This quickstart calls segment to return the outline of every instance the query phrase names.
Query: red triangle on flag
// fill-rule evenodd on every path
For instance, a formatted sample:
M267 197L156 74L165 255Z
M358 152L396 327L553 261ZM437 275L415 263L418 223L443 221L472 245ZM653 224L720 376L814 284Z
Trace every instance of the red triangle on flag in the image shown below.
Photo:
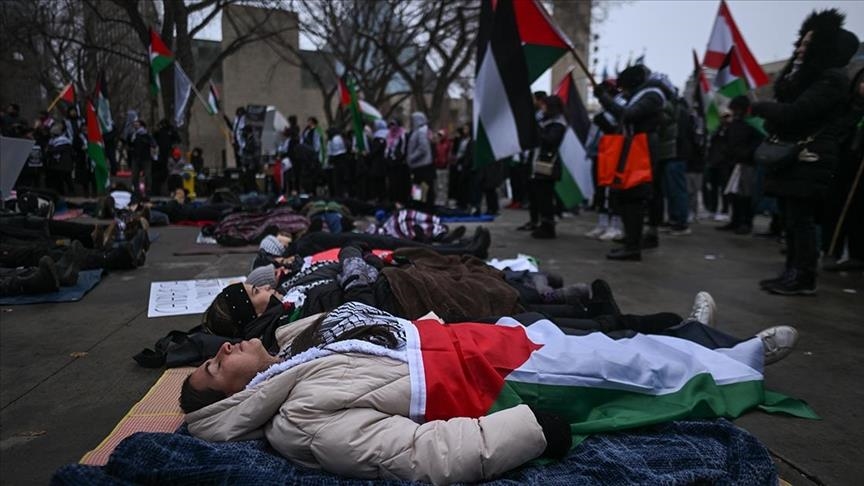
M520 38L523 44L540 45L565 49L570 49L570 40L560 31L542 6L537 4L537 0L514 0L514 9Z
M169 57L173 58L175 56L173 54L153 28L151 26L150 31L150 53L151 59L155 53L155 55Z
M67 103L71 104L75 104L76 96L74 86L71 82L63 90L59 95L59 99Z

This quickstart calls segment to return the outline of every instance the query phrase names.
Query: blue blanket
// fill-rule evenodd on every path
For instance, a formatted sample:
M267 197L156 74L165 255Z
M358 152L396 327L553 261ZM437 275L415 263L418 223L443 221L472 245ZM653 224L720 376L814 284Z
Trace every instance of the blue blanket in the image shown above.
M629 432L592 436L582 443L562 462L524 467L486 484L502 486L512 484L555 485L693 484L746 485L777 484L777 474L768 450L753 436L723 419L711 421L679 421ZM288 484L352 486L377 484L410 485L408 481L365 481L346 479L321 471L298 466L276 454L262 441L211 443L188 436L181 428L180 433L136 433L120 443L104 467L68 465L57 470L52 480L53 485L162 484Z
M441 222L446 223L453 223L464 222L468 223L475 222L491 222L495 220L495 215L483 214L481 215L458 215L440 216Z
M62 287L56 292L40 294L34 294L0 297L0 305L15 305L41 303L75 302L83 298L83 296L98 284L104 271L101 269L81 271L80 270L76 286Z

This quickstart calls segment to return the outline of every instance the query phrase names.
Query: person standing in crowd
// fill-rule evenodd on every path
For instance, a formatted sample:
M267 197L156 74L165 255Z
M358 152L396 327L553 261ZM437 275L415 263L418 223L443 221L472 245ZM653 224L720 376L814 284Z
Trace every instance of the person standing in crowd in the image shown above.
M133 132L129 140L129 148L128 152L131 163L132 179L133 192L140 192L143 196L147 196L152 190L152 165L153 159L151 153L151 149L155 146L155 142L150 134L147 130L146 124L143 120L137 119L133 122ZM142 191L139 182L140 172L144 170L144 181L145 189Z
M73 152L73 178L76 184L83 185L86 194L87 188L87 178L85 172L89 172L89 167L85 167L87 162L85 155L86 140L83 133L83 125L82 121L78 115L77 109L73 106L68 109L66 119L64 120L65 134L72 146Z
M528 223L534 225L531 236L540 239L552 239L556 237L554 213L555 195L554 185L560 179L562 171L561 161L558 152L567 128L567 123L563 113L563 101L555 95L542 98L538 103L542 114L539 124L539 149L535 151L529 189L531 219Z
M388 124L388 133L386 142L385 159L388 173L386 183L388 196L391 203L406 204L409 198L410 188L410 173L405 158L407 143L407 137L398 119L392 119Z
M14 103L10 103L6 108L6 110L0 118L0 134L7 137L15 137L19 138L22 136L23 128L25 128L26 124L20 117L20 108L18 104Z
M243 135L243 130L246 125L246 108L241 106L236 109L235 114L235 118L231 124L232 132L232 143L234 150L235 160L239 161L242 157L242 153L245 142Z
M413 183L420 186L425 193L419 202L429 211L433 209L435 202L435 182L436 174L433 162L433 154L432 145L428 131L428 122L425 114L421 112L416 112L411 115L411 122L412 130L408 140L406 152L406 160L411 173Z
M374 121L374 129L369 148L368 163L369 168L368 181L369 199L382 204L386 199L386 185L387 169L385 157L388 133L386 120L378 119Z
M690 202L687 172L692 160L696 155L695 143L695 129L687 102L682 97L673 97L667 103L671 108L671 116L675 117L676 147L676 158L667 163L666 167L664 187L666 188L666 194L670 225L670 235L675 236L690 235L691 231L689 227L690 213Z
M46 162L46 184L48 188L54 191L59 195L70 196L74 194L74 189L72 181L72 173L74 166L74 149L71 141L66 134L63 125L56 123L52 125L50 130L51 138L48 143Z
M659 116L656 129L657 137L657 144L651 160L652 168L652 192L648 202L648 223L641 246L644 250L659 247L659 228L664 222L667 195L671 192L676 203L676 208L670 208L670 224L670 230L680 235L689 234L689 228L686 223L686 162L680 159L677 152L678 142L677 90L671 83L666 75L658 73L649 73L649 82L665 100ZM675 214L681 211L685 214Z
M158 157L152 168L153 185L152 192L157 195L162 195L162 188L166 181L169 173L169 164L174 147L178 145L181 141L179 133L169 120L164 119L159 122L157 131L154 134L155 141L158 148Z
M260 141L251 125L246 125L243 129L242 137L244 142L241 154L241 166L243 170L243 191L248 192L257 191L258 189L256 181L256 177L260 169L261 149Z
M780 163L781 167L769 168L766 180L765 193L780 197L785 219L787 248L785 270L777 278L762 280L759 286L772 293L783 295L808 295L816 293L816 277L819 249L816 222L816 210L824 201L839 154L839 143L844 131L843 116L849 108L849 79L843 69L858 49L859 42L855 34L842 28L846 17L834 8L812 13L801 26L794 55L776 79L774 85L775 101L752 103L751 114L764 118L767 132L781 141L797 142L793 155Z
M616 103L614 97L602 85L594 92L604 109L612 114L626 132L633 135L646 133L651 162L658 160L659 137L657 131L660 124L664 105L666 101L666 94L657 86L658 80L650 78L651 71L644 65L637 65L628 68L621 72L618 79L618 85L626 101L624 106ZM624 248L612 250L607 255L607 259L641 261L643 220L646 204L651 196L653 186L649 183L643 183L627 189L617 189L612 191L621 213L625 233Z
M725 110L721 117L720 124L716 131L711 135L706 159L705 177L703 181L703 200L710 217L717 221L726 221L729 213L729 199L724 193L731 169L729 165L727 129L732 120L732 113Z
M686 121L679 121L679 125L683 124L689 124L690 128L688 129L691 139L691 150L689 153L687 161L687 185L689 214L688 223L693 223L698 222L700 215L700 211L699 194L703 186L703 175L705 163L705 150L706 146L705 129L702 117L697 115L697 107L692 107L687 113L687 117ZM688 153L684 147L685 153ZM681 142L686 143L686 140Z
M458 146L455 147L455 158L454 165L456 168L456 176L455 180L456 190L455 194L456 206L458 209L467 211L470 201L472 188L470 179L472 172L474 163L473 156L474 142L472 136L472 127L469 122L460 127L459 132Z
M617 199L609 186L600 186L598 177L599 145L603 134L621 134L620 122L613 114L607 111L602 111L594 116L593 123L597 128L594 138L589 137L588 149L593 155L592 176L596 187L593 205L598 214L598 225L585 235L590 238L596 238L602 241L616 241L624 239L623 225L617 205ZM625 106L627 101L615 82L607 80L602 83L604 89L612 96L613 102L620 106Z
M323 138L318 126L318 121L316 117L309 117L307 120L307 125L303 130L301 136L301 143L313 149L316 155L320 162L322 156Z
M453 140L448 136L447 129L438 130L434 141L435 153L434 164L436 168L436 184L437 182L436 194L444 197L443 205L447 207L447 195L449 191L450 180L449 173L449 168L451 164Z
M338 128L332 127L328 129L328 140L327 145L328 163L332 171L329 183L331 198L342 198L347 197L347 186L350 182L349 177L350 172L348 151L343 137Z
M742 95L732 99L729 106L732 112L732 120L729 124L726 133L728 145L726 151L727 157L734 168L728 186L724 191L732 201L732 215L730 223L714 228L720 231L733 231L737 234L743 235L751 233L754 215L753 192L756 181L756 170L753 154L763 138L760 132L746 121L750 107L750 101L747 97Z
M852 84L850 110L844 118L844 125L849 128L848 135L842 143L837 173L832 182L827 209L826 224L823 230L824 247L828 257L841 258L845 240L848 251L848 258L842 261L837 261L825 264L822 270L831 272L842 271L859 271L864 269L864 180L862 180L864 160L864 67L856 73ZM835 230L840 226L835 242ZM832 253L831 244L836 245ZM847 202L848 207L843 215ZM838 220L844 215L843 221Z
M190 157L190 161L196 174L202 174L204 170L203 148L199 147L194 147L191 152Z

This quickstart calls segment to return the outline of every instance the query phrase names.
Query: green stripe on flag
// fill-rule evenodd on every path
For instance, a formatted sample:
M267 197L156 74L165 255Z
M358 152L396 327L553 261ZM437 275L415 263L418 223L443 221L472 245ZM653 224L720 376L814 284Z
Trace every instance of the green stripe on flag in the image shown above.
M483 122L478 123L478 128L474 148L474 163L473 168L475 169L483 167L488 164L495 161L492 149L482 123Z
M574 447L591 434L623 430L681 419L721 417L734 418L755 407L759 407L768 412L781 412L803 418L817 418L816 414L804 403L787 397L780 399L775 395L766 393L762 380L754 380L718 386L709 372L693 376L680 390L673 393L658 395L592 387L554 385L520 382L508 380L489 413L507 409L523 403L542 411L557 414L570 423Z
M526 61L528 69L529 79L532 82L538 78L551 66L567 52L566 48L533 44L527 44L523 46L523 51Z
M555 185L556 192L563 203L564 209L570 209L577 206L582 202L583 198L582 194L572 175L564 164L562 164L562 177Z
M725 97L732 98L742 95L746 95L748 91L748 87L746 81L741 78L737 78L722 87L717 91Z
M94 172L96 183L96 187L99 194L104 194L108 185L109 176L104 149L101 144L94 142L88 142L87 152L91 160L93 160L95 165Z

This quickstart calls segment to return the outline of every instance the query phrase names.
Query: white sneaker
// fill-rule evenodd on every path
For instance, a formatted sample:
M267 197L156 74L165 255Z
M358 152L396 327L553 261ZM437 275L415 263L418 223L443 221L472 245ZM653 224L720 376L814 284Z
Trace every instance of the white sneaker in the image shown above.
M586 237L591 238L599 238L602 234L606 232L608 228L608 226L602 226L598 225L593 229L585 234Z
M689 320L696 320L710 327L715 327L716 321L716 304L709 292L701 291L696 294L691 312L688 317Z
M624 235L623 231L619 229L613 227L609 227L603 234L598 237L599 240L604 241L610 241L615 239L622 238Z
M715 214L714 219L715 222L726 222L730 221L730 216L731 215L718 212L718 213Z
M798 332L793 326L776 326L765 329L755 335L762 340L764 351L764 365L775 363L789 355L796 344L799 336Z

